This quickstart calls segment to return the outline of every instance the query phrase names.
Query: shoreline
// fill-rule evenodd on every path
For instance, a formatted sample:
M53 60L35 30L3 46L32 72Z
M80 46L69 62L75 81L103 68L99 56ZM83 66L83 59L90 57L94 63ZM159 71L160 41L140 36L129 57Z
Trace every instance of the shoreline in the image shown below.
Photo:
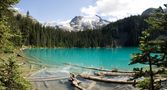
M42 77L43 77L45 82L45 80L48 82L50 82L46 85L44 85L48 87L52 84L49 84L51 82L47 80L49 80L53 81L57 83L58 85L61 84L57 82L57 80L60 81L65 79L66 81L67 79L66 83L67 83L69 76L70 75L67 75L68 74L72 72L70 71L69 71L71 68L71 66L76 74L86 71L84 72L86 72L90 74L90 73L92 74L96 71L112 71L112 68L111 70L107 69L100 68L90 67L84 66L74 65L68 64L66 63L64 68L59 67L59 66L54 65L54 67L53 67L49 65L42 64L41 62L37 62L39 61L35 58L29 58L24 55L23 56L21 55L23 59L23 61L25 61L27 65L25 65L27 69L28 68L29 68L29 72L27 76L27 72L25 71L26 74L23 75L26 75L27 79L30 77L36 76L37 75L41 75L39 74L44 75L39 77ZM60 75L58 74L65 75L66 73L67 76L65 77L54 77L51 75ZM123 78L126 79L127 77L120 77L120 75L119 75L117 79L116 77L116 81L120 79L121 78L123 81ZM124 73L128 71L125 70L117 69L117 71L121 70ZM47 76L48 78L50 74L52 77L52 79L47 79ZM69 72L61 73L64 72L63 69L66 71L67 71ZM51 71L48 69L53 69L53 71L49 72ZM67 85L63 84L64 86L62 87L67 87L65 86ZM76 69L76 67L80 68L81 69ZM21 49L21 53L23 54L23 52ZM78 72L79 70L83 70L82 71ZM33 81L33 84L34 85L37 85L35 84L34 83ZM64 90L68 90L66 89L61 89ZM66 66L67 64L67 68L66 70ZM22 49L24 50L28 49L26 48L27 49ZM75 67L72 67L73 65ZM36 84L37 82L35 80ZM35 86L34 86L35 88L37 87ZM38 84L40 84L39 82ZM118 85L117 83L116 85ZM43 88L45 88L44 86ZM113 88L112 86L111 88ZM41 79L43 80L42 78Z
M95 73L93 72L105 71L109 71L109 72L113 71L108 69L107 70L102 68L89 67L76 65L70 65L72 64L66 65L68 64L61 64L65 66L63 67L62 67L54 65L54 67L47 65L45 65L40 62L36 61L36 59L34 58L28 58L23 55L21 58L25 65L21 65L25 68L29 70L27 70L23 69L24 73L23 76L29 80L32 84L33 88L35 88L41 90L46 90L48 88L56 88L55 86L52 86L52 82L54 82L56 86L62 86L61 89L58 88L60 87L57 87L57 89L61 90L73 90L73 85L72 87L69 81L68 82L70 75L68 74L72 73L79 74L83 74L85 73L89 75L94 75ZM92 82L100 83L95 85L94 84L93 88L99 87L100 89L101 87L106 88L110 88L105 90L111 90L111 88L116 88L115 86L124 87L125 88L130 87L134 89L127 89L130 90L138 90L138 89L133 87L133 86L125 84L123 85L118 84L114 83L108 83L109 86L101 85L101 83L105 83L106 84L105 82L100 82L91 80L85 79L82 81L82 78L81 80L83 83L84 85L88 84L86 83L87 81ZM112 79L119 82L119 80L127 80L131 78L129 77L118 75L115 76L117 77L112 77ZM121 70L121 72L126 73L124 72L129 72L129 71L118 69L117 71ZM44 86L40 87L38 87L38 83L40 86L42 82L43 84L44 82ZM110 84L113 85L115 85L114 86L110 86ZM66 88L67 87L72 89L68 89ZM74 71L69 71L72 70ZM96 89L91 89L94 90ZM101 88L100 90L102 90ZM120 90L122 90L121 88ZM99 86L100 84L100 87Z
M77 48L90 49L105 49L103 48L110 49L123 48L139 48L137 46L127 47L121 47L123 46L115 47L41 47L27 46L21 46L23 47L19 50L34 49L32 48L45 49L64 49L62 48L67 49L73 49Z

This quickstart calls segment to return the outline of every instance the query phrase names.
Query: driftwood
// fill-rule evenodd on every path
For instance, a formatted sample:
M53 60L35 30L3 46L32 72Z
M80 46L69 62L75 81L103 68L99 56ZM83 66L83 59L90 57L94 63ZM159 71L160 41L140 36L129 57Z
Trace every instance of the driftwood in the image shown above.
M136 74L134 73L126 73L114 72L96 72L95 74L99 76L134 76Z
M78 65L66 63L63 64L68 65L70 65L71 66L83 68L88 69L101 71L111 71L113 70L109 70L100 68L88 67Z
M50 77L48 78L29 78L28 81L32 82L36 82L49 81L59 80L63 79L67 79L69 77L59 77L61 78L55 77Z
M82 82L77 79L76 78L75 74L70 73L71 75L69 81L73 82L72 83L72 85L73 85L77 88L81 90L86 90L86 89L80 86L79 84Z
M167 78L161 78L159 79L155 79L154 83L155 82L162 82L167 81Z
M79 76L83 78L97 81L105 82L112 83L125 84L134 84L135 86L135 81L118 81L104 78L103 77L93 76L85 74L80 74Z
M49 85L48 85L47 81L45 81L43 82L45 87L48 88Z
M100 71L110 72L114 72L125 73L135 73L137 72L129 71L116 71L118 70L114 71L116 70L111 70L99 68L91 67L82 66L74 64L64 63L66 65L70 65L71 66L83 68L88 69Z

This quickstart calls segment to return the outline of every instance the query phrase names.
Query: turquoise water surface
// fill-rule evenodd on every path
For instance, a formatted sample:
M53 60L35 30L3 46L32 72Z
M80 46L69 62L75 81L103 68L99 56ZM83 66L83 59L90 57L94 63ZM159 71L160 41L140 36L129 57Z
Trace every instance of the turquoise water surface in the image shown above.
M106 69L114 69L114 68L126 70L131 70L135 67L139 67L143 66L141 64L129 65L128 65L130 62L132 52L133 53L138 52L140 51L136 48L59 48L55 49L45 48L47 49L31 48L33 49L28 49L24 50L25 55L31 58L35 58L37 59L44 64L51 65L59 65L65 63L67 63L79 65L93 67L101 68L102 67Z

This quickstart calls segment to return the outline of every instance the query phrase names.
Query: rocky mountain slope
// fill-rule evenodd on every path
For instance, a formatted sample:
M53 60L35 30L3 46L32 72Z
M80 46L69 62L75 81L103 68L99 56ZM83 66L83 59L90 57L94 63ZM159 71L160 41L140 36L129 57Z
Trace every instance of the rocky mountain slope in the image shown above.
M101 17L97 15L95 16L76 16L72 19L70 20L72 21L63 24L59 24L55 22L51 22L43 24L46 26L54 26L55 28L69 31L83 31L88 30L92 29L90 30L98 29L105 26L109 24L110 22L101 18Z

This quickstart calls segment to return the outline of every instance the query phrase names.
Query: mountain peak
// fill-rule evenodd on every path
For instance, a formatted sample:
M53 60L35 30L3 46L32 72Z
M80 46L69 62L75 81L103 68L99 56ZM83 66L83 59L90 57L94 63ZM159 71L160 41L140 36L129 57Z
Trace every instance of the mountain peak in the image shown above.
M80 21L85 17L81 16L75 16L70 22L71 27L72 26L77 24L81 22Z
M62 25L57 25L59 24L54 25L54 22L53 24L49 23L51 24L45 24L47 25L56 26L55 27L63 30L72 31L81 31L88 30L92 29L92 30L100 28L104 26L105 26L110 23L110 22L101 18L100 16L96 15L94 16L76 16L72 19L71 20L71 21Z
M77 16L72 19L70 23L71 27L73 27L73 30L76 31L81 31L88 30L93 29L91 30L96 29L101 28L101 27L106 25L109 24L109 21L103 20L100 16L96 15L94 16Z

